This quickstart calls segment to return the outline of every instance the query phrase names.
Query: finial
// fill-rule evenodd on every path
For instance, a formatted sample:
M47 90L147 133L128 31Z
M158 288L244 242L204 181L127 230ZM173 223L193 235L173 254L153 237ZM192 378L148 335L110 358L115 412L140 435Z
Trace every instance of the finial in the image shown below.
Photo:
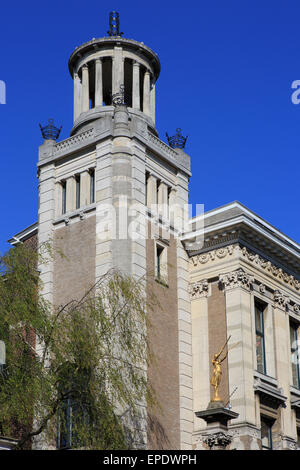
M186 137L183 136L180 128L177 128L176 131L176 135L170 137L168 134L169 133L166 133L167 139L170 147L175 148L179 148L183 149L185 146L188 136Z
M42 127L40 123L39 125L41 130L42 136L45 140L57 140L60 134L62 127L58 128L54 126L54 120L49 118L47 126Z
M107 32L109 36L122 36L123 34L123 32L120 33L119 30L119 24L120 26L119 17L119 13L115 11L111 11L109 15L109 22L110 30L108 31Z
M125 105L125 88L123 84L121 85L120 86L120 91L112 95L112 103L114 107L118 106Z

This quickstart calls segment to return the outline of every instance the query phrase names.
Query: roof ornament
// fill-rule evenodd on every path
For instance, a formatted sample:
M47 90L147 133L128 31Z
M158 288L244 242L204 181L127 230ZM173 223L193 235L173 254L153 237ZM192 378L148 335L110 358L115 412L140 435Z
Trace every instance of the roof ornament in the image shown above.
M42 136L45 140L57 140L60 134L62 127L58 128L55 126L54 125L54 120L49 118L47 126L42 127L40 123L39 125L41 130Z
M185 146L188 136L186 137L183 136L181 132L181 128L177 128L176 130L176 134L175 135L170 137L166 131L166 134L169 146L173 148L178 148L183 149Z
M118 37L118 36L122 36L125 33L121 32L120 34L119 29L119 24L120 26L119 17L119 13L115 11L113 11L109 13L109 22L110 30L108 31L107 32L109 36Z
M126 104L125 101L125 88L123 84L121 84L120 87L120 91L112 95L112 102L113 106L121 106Z

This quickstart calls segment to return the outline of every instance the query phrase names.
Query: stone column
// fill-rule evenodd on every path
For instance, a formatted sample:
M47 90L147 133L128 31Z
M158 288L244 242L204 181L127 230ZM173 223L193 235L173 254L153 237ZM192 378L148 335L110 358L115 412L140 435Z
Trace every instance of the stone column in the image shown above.
M153 80L151 84L150 95L150 115L154 123L155 123L155 84Z
M166 218L168 217L168 186L164 183L162 182L159 184L157 196L158 198L158 206L159 204L158 210L161 215Z
M80 174L80 207L82 207L86 206L90 204L90 174L88 170L85 171Z
M82 112L85 112L89 110L89 70L87 64L84 64L82 68Z
M290 352L289 327L289 316L287 312L287 307L289 303L289 298L277 289L274 293L274 326L275 340L276 356L275 354L276 362L276 369L277 373L278 387L282 389L282 394L286 396L290 396L290 366L286 366L290 364L291 359ZM282 448L287 448L287 443L285 438L294 438L293 433L291 417L292 414L289 401L287 400L285 408L281 407L281 426L280 433L282 437Z
M150 73L147 69L144 75L143 92L143 112L149 116L150 116Z
M60 181L55 184L55 210L54 217L57 218L61 216L62 214L62 184Z
M50 163L47 165L40 167L39 176L39 197L40 201L39 208L39 219L38 242L39 248L45 243L50 243L52 247L54 230L53 221L55 217L55 163ZM47 260L39 259L38 267L42 284L41 293L46 301L49 301L52 306L53 302L53 260L51 256Z
M132 78L133 82L132 89L132 108L140 110L140 65L137 61L133 61L133 74Z
M148 179L147 180L147 186L146 190L147 192L146 196L147 206L148 207L153 210L156 211L157 199L157 180L153 175L149 175ZM151 207L154 205L156 207Z
M103 102L103 92L102 71L102 59L98 57L95 61L95 107L100 106L102 106Z
M227 329L227 338L231 335L230 344L237 343L235 347L228 351L228 357L229 391L229 395L236 389L232 398L231 402L233 409L239 413L239 417L235 424L246 423L256 425L257 421L255 410L255 398L253 384L254 365L253 354L254 347L252 335L252 327L254 320L254 313L251 308L251 295L250 290L255 278L241 269L234 271L220 276L220 280L225 290L226 313Z
M118 93L120 90L120 85L124 85L124 60L122 54L122 48L118 47L114 47L114 55L112 59L112 94Z
M81 112L81 83L78 73L74 73L74 119L74 123L76 120Z
M176 192L175 188L171 188L170 192L169 193L169 217L170 223L173 227L174 226L175 220L176 200Z
M193 383L193 393L194 409L198 410L205 409L210 400L209 365L210 364L208 335L209 331L208 324L208 297L210 294L209 282L205 279L200 281L192 282L189 286L189 291L191 302L192 326L192 335ZM194 431L196 432L206 428L204 422L197 419L194 425Z
M74 176L72 176L66 180L66 212L74 211L76 207L76 180Z

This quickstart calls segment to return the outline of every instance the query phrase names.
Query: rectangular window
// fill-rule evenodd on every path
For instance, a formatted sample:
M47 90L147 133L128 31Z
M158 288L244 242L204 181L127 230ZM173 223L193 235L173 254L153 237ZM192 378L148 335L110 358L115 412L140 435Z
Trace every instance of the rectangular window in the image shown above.
M95 170L93 169L91 170L90 171L90 202L91 204L95 202Z
M261 373L266 374L266 370L265 347L264 324L264 314L265 306L261 303L255 300L255 317L256 339L256 347L257 367L257 371Z
M65 214L66 212L66 181L64 181L60 184L62 185L62 214Z
M291 354L292 376L292 383L294 387L299 388L300 388L300 377L299 358L298 337L298 326L294 323L290 322L290 336Z
M167 247L163 246L162 244L156 243L155 246L155 275L156 279L167 286L168 284L168 273L167 258L168 254L167 251Z
M156 248L156 277L159 279L161 279L162 273L163 257L163 253L164 249L162 246L157 245Z
M262 450L272 450L273 446L272 445L272 427L274 422L271 420L262 416L261 419L261 436Z
M79 209L80 207L80 175L76 175L76 205L76 209Z

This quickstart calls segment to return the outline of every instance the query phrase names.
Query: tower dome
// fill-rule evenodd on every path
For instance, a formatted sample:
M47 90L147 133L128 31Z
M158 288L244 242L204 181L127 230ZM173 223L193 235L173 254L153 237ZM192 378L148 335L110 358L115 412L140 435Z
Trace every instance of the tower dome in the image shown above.
M122 37L119 28L118 13L113 11L110 15L110 29L107 37L93 39L76 48L69 58L69 70L74 82L74 122L71 135L76 133L89 122L102 117L108 113L113 113L113 96L120 91L120 87L124 87L124 100L130 115L134 114L146 120L150 128L155 129L155 84L160 74L160 62L157 55L148 47L144 43Z

